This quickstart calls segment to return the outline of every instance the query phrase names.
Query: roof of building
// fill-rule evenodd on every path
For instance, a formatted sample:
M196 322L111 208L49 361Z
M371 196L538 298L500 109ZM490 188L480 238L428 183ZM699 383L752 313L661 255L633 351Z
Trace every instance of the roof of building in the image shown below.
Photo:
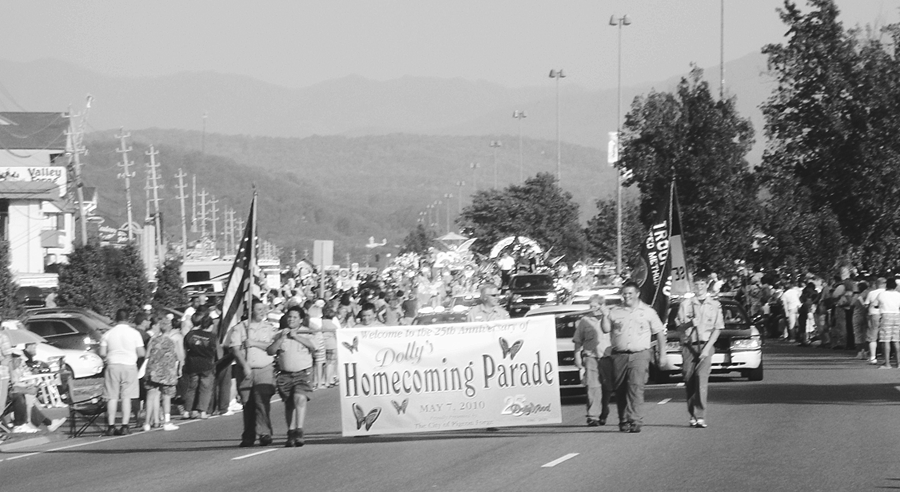
M15 150L63 150L66 146L66 137L65 133L69 126L69 119L66 113L50 112L0 112L0 149Z
M44 200L54 200L59 198L59 188L55 183L46 181L0 181L0 198L5 199L16 199L21 200L25 199Z

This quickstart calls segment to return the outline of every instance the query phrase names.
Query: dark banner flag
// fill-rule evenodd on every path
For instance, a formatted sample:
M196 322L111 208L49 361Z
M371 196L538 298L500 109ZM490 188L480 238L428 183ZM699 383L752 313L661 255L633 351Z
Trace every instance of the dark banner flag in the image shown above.
M664 206L651 226L645 240L641 245L640 255L634 268L632 278L640 287L640 296L641 300L655 309L662 320L666 319L668 303L668 295L671 278L671 257L672 207L674 192L674 183Z
M240 323L243 315L247 311L252 300L255 283L254 279L258 273L256 249L256 226L257 196L254 192L249 215L243 235L228 278L222 307L223 313L220 323L219 336L220 344L232 327Z

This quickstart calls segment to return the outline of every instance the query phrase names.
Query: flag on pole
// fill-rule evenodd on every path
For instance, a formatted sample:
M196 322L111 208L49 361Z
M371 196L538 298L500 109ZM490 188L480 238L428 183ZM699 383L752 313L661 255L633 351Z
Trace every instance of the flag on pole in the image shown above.
M234 326L240 323L243 316L249 309L252 304L254 293L259 294L259 288L255 280L259 273L256 250L257 246L256 232L257 226L256 214L257 208L257 195L254 191L247 223L227 281L222 309L223 315L220 322L219 341L221 343Z
M680 210L674 181L671 186L671 234L670 246L671 270L670 290L667 294L668 298L675 297L682 297L691 292L693 287L692 276L686 262L686 251L684 245L684 237L681 224Z
M661 319L665 320L667 316L669 286L671 286L671 260L672 206L674 187L673 183L668 199L650 228L645 240L641 245L640 254L631 278L640 286L640 300L653 307L657 312Z

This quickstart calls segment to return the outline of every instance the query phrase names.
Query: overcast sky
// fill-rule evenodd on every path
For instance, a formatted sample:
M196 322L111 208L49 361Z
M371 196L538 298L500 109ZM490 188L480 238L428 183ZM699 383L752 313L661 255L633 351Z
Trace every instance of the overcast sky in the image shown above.
M721 0L320 0L220 0L90 1L0 0L0 58L20 62L51 58L72 62L103 74L126 76L157 76L186 71L211 71L240 74L288 87L301 87L354 74L382 81L408 75L490 81L513 87L547 85L550 68L564 68L568 83L594 88L615 88L618 28L609 25L610 15L628 15L632 23L622 29L623 85L651 82L686 73L692 61L705 68L719 65ZM764 44L781 42L786 29L774 11L783 3L778 0L725 0L725 61L759 51ZM900 0L837 0L845 25L882 25L900 20Z

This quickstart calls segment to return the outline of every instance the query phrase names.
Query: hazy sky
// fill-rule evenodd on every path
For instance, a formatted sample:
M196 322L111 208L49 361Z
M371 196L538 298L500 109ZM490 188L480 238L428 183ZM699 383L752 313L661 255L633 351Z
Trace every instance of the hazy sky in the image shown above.
M0 58L16 62L55 57L101 73L125 76L155 76L187 71L210 71L241 74L288 87L301 87L353 74L384 81L406 75L491 81L514 87L546 85L550 68L563 68L568 77L564 82L591 88L610 88L616 85L618 28L609 25L610 16L627 14L633 23L622 29L623 85L655 81L686 73L692 61L703 67L716 67L720 58L720 0L320 0L222 0L90 1L0 0ZM774 10L783 4L778 0L725 0L725 61L758 51L766 43L781 42L786 30ZM845 26L900 22L900 0L837 0ZM718 71L708 77L718 79Z

